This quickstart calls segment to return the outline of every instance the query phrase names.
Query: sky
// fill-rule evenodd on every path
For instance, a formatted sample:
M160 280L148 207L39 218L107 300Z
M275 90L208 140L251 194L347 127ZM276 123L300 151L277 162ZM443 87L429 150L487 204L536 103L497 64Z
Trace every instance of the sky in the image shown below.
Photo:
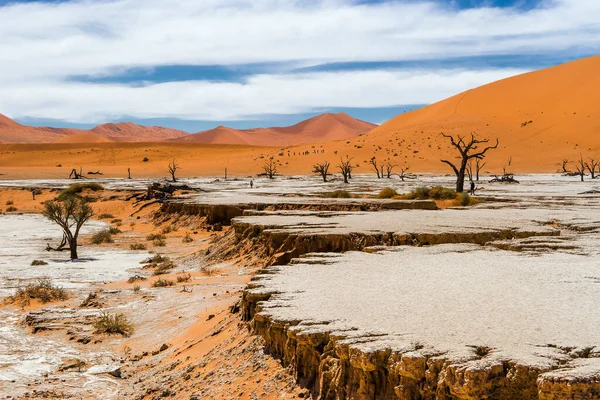
M164 0L82 0L60 1L0 0L0 113L25 124L89 128L105 122L131 121L146 125L159 125L195 132L221 125L242 128L289 125L322 112L343 112L374 123L382 123L400 113L415 109L492 81L600 53L600 0Z

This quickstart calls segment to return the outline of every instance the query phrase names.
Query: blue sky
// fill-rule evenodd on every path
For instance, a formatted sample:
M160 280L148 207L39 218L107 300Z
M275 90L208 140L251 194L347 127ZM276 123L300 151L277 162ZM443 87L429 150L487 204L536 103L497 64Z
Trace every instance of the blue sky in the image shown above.
M380 124L395 115L498 79L600 53L600 26L596 21L600 11L598 0L393 0L314 0L299 2L283 0L176 0L46 1L0 1L0 112L23 123L35 125L90 127L106 122L130 121L150 125L162 125L194 132L222 125L240 128L289 125L319 113L344 111L357 118Z

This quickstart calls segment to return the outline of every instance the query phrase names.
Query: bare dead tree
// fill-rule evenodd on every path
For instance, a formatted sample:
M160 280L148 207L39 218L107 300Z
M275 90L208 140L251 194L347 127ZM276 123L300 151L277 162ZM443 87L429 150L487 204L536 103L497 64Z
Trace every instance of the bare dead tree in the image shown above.
M390 179L393 171L393 169L398 165L392 164L391 160L387 159L385 163L385 168L386 178ZM383 173L383 168L382 170L382 175Z
M505 176L509 174L508 172L507 174L507 168L511 166L512 162L512 156L509 156L507 164L503 168L503 175Z
M344 183L349 183L347 179L351 179L351 173L353 169L352 163L351 163L353 158L348 158L348 156L346 156L346 160L340 158L340 164L337 166L342 174L344 179Z
M225 168L224 171L224 179L227 180L227 176L228 176L227 172L227 168Z
M70 176L69 174L69 179L83 179L85 178L82 173L82 168L80 167L79 173L74 167L71 171Z
M384 177L384 164L378 165L375 155L369 160L369 162L373 167L377 175L377 178L380 179Z
M586 164L583 159L582 155L580 155L580 159L576 162L575 167L577 174L578 175L579 175L582 182L584 181L584 179L586 168Z
M469 180L469 181L473 181L473 168L472 163L470 160L468 163L465 171Z
M485 162L481 159L476 159L476 169L475 173L476 177L476 181L479 181L480 173L480 172L484 167L487 163Z
M480 149L480 145L489 143L489 139L478 140L473 133L467 142L463 137L459 136L455 138L453 136L442 133L442 136L449 139L452 146L454 146L459 153L460 164L457 166L453 163L447 160L442 160L440 161L447 164L452 168L455 173L457 178L456 189L457 192L463 192L464 188L465 171L466 171L468 161L471 159L483 159L487 151L497 148L500 140L496 139L496 144L492 146L486 146L482 149Z
M131 176L131 172L129 167L128 169L128 179L132 179Z
M169 163L168 168L168 170L171 176L171 179L173 183L177 182L175 174L180 168L175 159L174 159Z
M586 163L586 166L591 175L591 179L595 179L596 177L596 168L600 166L600 160L594 158L590 158L589 160L590 161Z
M405 181L405 179L416 179L416 176L408 174L409 166L405 166L400 168L402 173L398 174L399 178L403 181Z
M569 161L568 159L563 159L561 162L561 172L565 174L569 174L570 172L567 168Z
M328 172L330 165L331 164L327 161L326 161L322 163L318 163L314 165L313 166L313 171L311 172L321 175L323 182L327 182L327 176L330 175Z
M77 242L81 227L93 216L93 211L86 201L75 196L70 196L61 202L53 200L45 202L43 214L46 218L60 226L63 231L63 241L67 241L70 251L70 258L73 260L78 259L77 246ZM57 247L61 250L64 245Z
M274 179L274 177L277 173L278 166L278 162L272 157L271 157L267 160L266 160L263 166L264 174L266 176L270 179Z

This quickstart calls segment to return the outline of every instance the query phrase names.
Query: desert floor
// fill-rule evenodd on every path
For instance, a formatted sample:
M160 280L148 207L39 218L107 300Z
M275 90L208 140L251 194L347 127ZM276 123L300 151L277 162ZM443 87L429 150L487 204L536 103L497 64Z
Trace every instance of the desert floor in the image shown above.
M148 186L163 179L114 179L106 175L92 180L105 188L81 193L92 197L96 217L81 242L82 263L68 263L66 254L43 251L46 242L57 243L61 235L39 217L44 202L74 181L50 178L31 180L25 175L1 182L0 199L3 250L8 264L0 275L3 322L0 331L11 345L0 370L0 392L7 398L162 398L269 399L343 396L347 398L415 398L417 392L432 398L457 399L490 397L555 399L567 396L591 396L598 391L600 337L595 328L600 321L595 305L600 281L597 246L600 181L560 175L517 175L520 184L490 183L488 174L478 182L477 203L465 208L455 201L380 199L375 195L388 186L403 194L424 186L452 186L452 177L428 174L404 181L357 174L346 184L336 177L327 183L314 176L255 178L251 188L248 178L182 178L172 198L145 198ZM46 275L70 291L71 299L58 303L25 305L5 299L11 292ZM125 314L136 329L129 337L95 333L93 323L103 311ZM167 255L174 264L156 276L157 267L146 267L138 261L157 254ZM118 228L112 243L90 244L91 235L108 227ZM328 198L328 192L347 190L352 198ZM30 267L32 259L46 260L48 266ZM158 279L174 282L171 286L153 287ZM148 238L150 234L164 234L164 242ZM131 246L144 244L146 249L131 250ZM33 201L31 188L40 192Z

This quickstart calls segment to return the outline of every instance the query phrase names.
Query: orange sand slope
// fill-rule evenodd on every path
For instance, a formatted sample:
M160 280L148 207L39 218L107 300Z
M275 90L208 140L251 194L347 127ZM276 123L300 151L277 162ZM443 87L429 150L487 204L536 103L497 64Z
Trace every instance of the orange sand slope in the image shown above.
M439 162L439 158L447 155L447 139L442 138L440 133L469 136L474 132L479 138L500 139L499 149L488 153L488 166L496 171L512 156L512 171L554 172L561 158L578 159L581 153L585 159L592 156L600 159L600 55L542 70L513 77L470 90L424 108L395 117L361 138L353 139L347 147L348 154L364 157L365 152L381 157L390 157L398 163L407 163L419 170L447 170ZM353 146L364 146L359 151Z
M289 127L260 128L244 130L238 130L222 126L185 137L173 140L179 142L213 144L239 144L259 146L287 146L318 142L324 142L351 138L368 132L377 126L373 124L353 118L345 113L332 114L326 113L306 120Z
M168 128L158 127L150 127L138 125L129 122L114 124L111 123L100 125L90 130L86 130L67 128L33 127L20 124L0 114L0 143L80 143L87 142L91 143L117 141L118 142L143 142L160 141L180 137L188 134L183 131Z

